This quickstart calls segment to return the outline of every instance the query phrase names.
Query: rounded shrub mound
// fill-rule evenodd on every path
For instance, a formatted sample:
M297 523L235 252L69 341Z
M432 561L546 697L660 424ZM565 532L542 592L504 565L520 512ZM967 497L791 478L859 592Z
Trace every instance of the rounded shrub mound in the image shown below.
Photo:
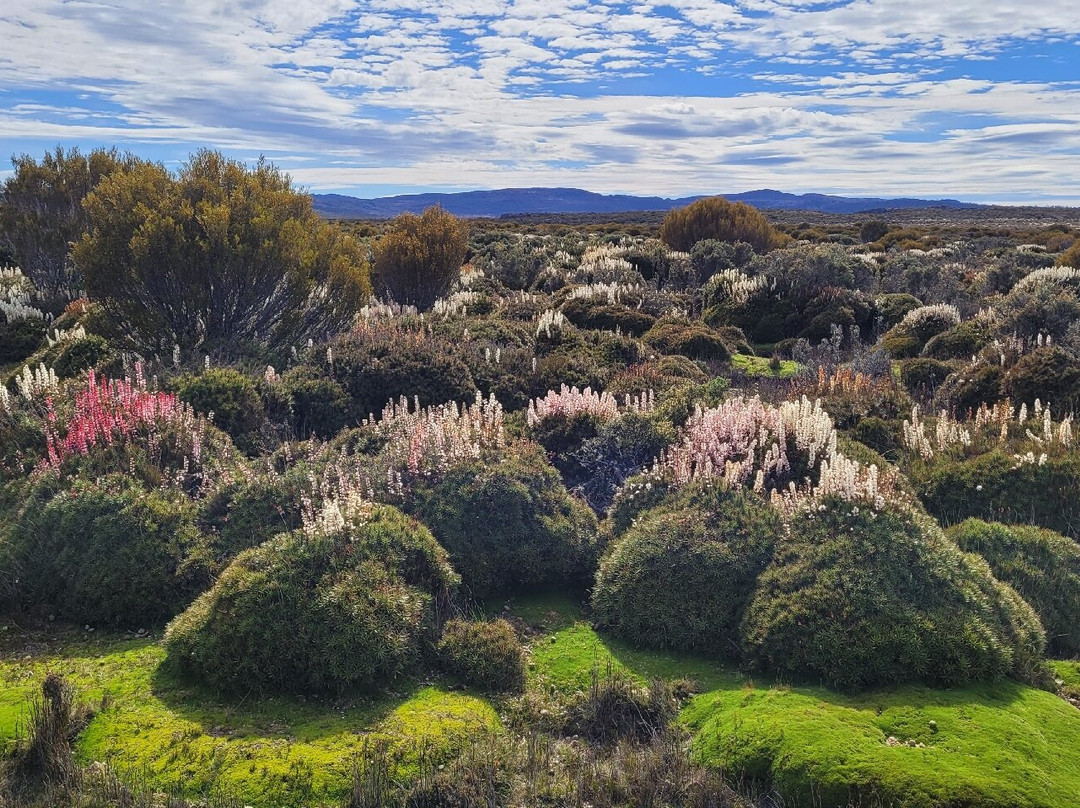
M525 679L525 660L523 647L510 623L502 619L481 622L454 619L447 622L438 646L439 661L443 669L472 687L492 692L515 691L523 687Z
M16 604L74 622L129 628L163 622L179 612L210 582L206 543L195 524L194 508L184 500L161 493L148 493L116 474L93 482L78 480L43 503L30 501L14 524L7 543L0 548L0 569L12 576L8 588Z
M593 606L597 621L613 633L637 645L703 653L724 658L739 657L739 625L742 614L755 589L757 578L769 563L782 527L778 514L756 495L710 487L688 492L669 505L645 513L614 545L601 564L593 594Z
M1034 609L1039 616L1047 633L1049 654L1060 658L1080 656L1080 544L1056 532L1032 526L989 523L976 519L970 519L949 529L947 533L963 550L981 555L989 564L996 578L1013 587Z
M443 551L426 528L391 507L374 506L334 530L300 531L282 535L240 554L223 572L214 585L170 624L164 637L169 656L182 668L217 688L230 691L325 692L349 688L376 689L414 670L436 638L437 615L458 581Z
M187 374L179 377L173 382L179 399L192 405L196 411L205 414L213 413L213 422L231 437L239 448L249 453L253 452L259 444L258 432L265 418L263 403L252 379L237 371L229 368L212 368L198 374Z
M524 445L508 449L498 462L476 461L451 467L438 481L418 486L411 507L415 516L428 526L448 552L455 569L461 574L463 586L477 597L514 590L533 590L587 586L600 551L596 515L583 503L569 495L558 474L536 445Z
M827 686L850 690L907 681L955 684L1010 675L1025 677L1036 671L1046 641L1036 612L1011 588L995 579L984 560L961 551L930 518L896 506L879 512L830 497L818 507L794 516L790 523L790 533L762 577L744 617L741 631L746 657L758 667L790 678L819 680Z

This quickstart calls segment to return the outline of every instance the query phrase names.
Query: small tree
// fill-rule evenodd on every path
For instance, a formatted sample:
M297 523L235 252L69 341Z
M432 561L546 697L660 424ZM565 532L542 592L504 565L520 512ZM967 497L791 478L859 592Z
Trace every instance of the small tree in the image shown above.
M660 239L676 250L688 251L699 241L707 239L729 242L744 242L752 246L755 252L762 253L783 245L787 238L774 228L759 210L743 203L731 203L721 197L711 197L698 200L685 207L671 210L664 218L660 231Z
M58 146L55 152L47 152L40 163L28 154L12 159L14 174L4 183L0 205L0 226L21 268L39 290L48 295L74 294L79 288L80 282L70 259L71 244L79 239L87 227L87 217L82 206L83 198L105 177L135 165L139 161L130 154L121 154L115 150L95 149L85 156L76 148L66 151Z
M376 242L374 250L374 277L376 291L402 304L414 305L421 310L430 309L436 300L447 292L459 275L468 245L468 226L461 220L436 205L425 210L420 217L407 212L394 219L383 236Z
M1080 240L1078 240L1058 258L1058 265L1080 269Z
M84 201L90 229L73 252L90 296L101 302L119 329L136 345L155 349L163 341L189 348L203 344L251 340L277 346L310 336L319 338L347 326L370 293L369 268L358 242L317 216L308 195L293 189L289 177L262 160L252 169L208 149L195 154L175 177L158 164L142 164L104 180Z
M888 225L884 222L879 220L867 220L862 223L860 227L860 239L864 244L877 241L887 234L889 229Z

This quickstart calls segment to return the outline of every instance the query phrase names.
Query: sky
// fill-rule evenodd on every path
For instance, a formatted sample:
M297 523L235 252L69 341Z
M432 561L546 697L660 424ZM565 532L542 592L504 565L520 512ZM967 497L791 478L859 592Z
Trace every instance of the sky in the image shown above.
M178 168L196 148L211 147L248 162L264 155L309 191L375 196L399 193L541 186L577 187L604 193L676 196L772 188L784 191L1080 205L1080 2L1074 0L703 0L634 1L517 0L3 0L0 11L0 178L11 155L68 147L115 146Z

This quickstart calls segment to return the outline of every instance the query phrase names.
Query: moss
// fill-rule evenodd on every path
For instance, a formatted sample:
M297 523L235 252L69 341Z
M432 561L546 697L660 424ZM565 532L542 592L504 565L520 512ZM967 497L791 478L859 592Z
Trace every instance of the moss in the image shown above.
M749 376L766 376L780 378L790 378L796 375L802 367L792 360L780 360L778 367L774 367L769 358L761 356L751 356L739 353L732 357L732 368L738 370Z

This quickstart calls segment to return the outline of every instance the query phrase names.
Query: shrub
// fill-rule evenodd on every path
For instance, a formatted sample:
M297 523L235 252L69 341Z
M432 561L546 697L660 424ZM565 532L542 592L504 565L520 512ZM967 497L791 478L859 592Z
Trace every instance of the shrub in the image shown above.
M1002 386L1004 374L1001 368L997 365L982 364L974 368L966 367L956 371L950 375L938 390L937 401L940 406L953 409L959 414L977 410L982 403L992 404L1002 397Z
M216 583L168 626L164 640L169 656L182 668L217 688L233 691L326 692L356 687L369 690L386 686L397 677L415 672L425 650L433 645L438 613L457 582L445 553L427 529L390 507L376 506L332 530L322 529L281 535L260 546L241 553L223 572Z
M569 496L556 470L548 463L538 447L525 445L509 449L500 460L465 463L449 469L438 482L418 485L414 500L407 505L432 531L449 553L455 569L461 574L463 585L478 599L497 592L586 586L599 553L598 528L594 514L582 503Z
M579 695L569 704L567 730L596 743L605 744L621 740L648 741L661 734L676 717L678 706L671 686L656 679L647 686L641 685L627 673L609 666L602 675L594 668L590 690Z
M655 322L656 318L644 312L618 304L609 304L599 301L582 298L575 298L566 302L561 309L565 316L575 325L582 328L617 331L634 336L639 336L649 330Z
M581 493L592 508L599 513L607 510L618 490L629 477L648 465L676 440L674 430L665 419L629 410L614 420L602 425L595 436L584 439L572 457L572 464L561 470L569 488Z
M859 235L860 241L865 244L877 241L886 235L889 231L889 227L885 222L878 220L866 220L860 224Z
M952 369L948 364L934 359L922 358L904 359L900 364L901 381L908 391L914 393L920 391L931 394L945 381Z
M666 354L677 354L692 359L727 361L733 353L720 334L700 323L686 323L671 321L658 321L643 337L643 342Z
M725 659L739 659L739 624L745 607L755 589L757 577L767 567L782 529L778 514L756 495L725 490L716 485L694 488L669 505L645 513L615 543L600 565L592 600L597 622L637 646L695 652Z
M1072 246L1059 256L1057 263L1058 266L1068 267L1080 269L1080 240L1077 240Z
M930 519L896 507L879 512L827 497L818 508L805 511L790 520L790 537L778 547L775 559L763 575L742 623L744 649L755 665L791 678L819 680L829 687L856 689L907 681L955 684L1007 675L1026 676L1035 671L1046 640L1036 613L1010 588L995 579L983 559L962 552Z
M252 341L283 347L348 325L371 290L366 260L357 241L315 214L310 196L293 189L289 178L262 160L252 169L205 149L192 156L175 177L159 164L142 163L104 178L84 200L89 227L73 254L90 297L101 302L119 336L139 347L155 350L162 340L188 350L206 342L229 346Z
M468 225L436 205L425 210L421 216L405 213L392 220L383 235L376 241L374 249L374 281L377 293L387 295L397 303L415 306L422 311L430 309L436 300L446 294L459 276L468 246Z
M213 423L230 435L240 449L250 454L259 447L259 431L265 420L263 403L254 383L248 376L230 368L212 368L197 374L185 374L173 380L172 385L180 399L191 405L196 411L208 415L213 412Z
M1014 402L1032 405L1036 399L1053 406L1055 410L1071 410L1080 404L1080 361L1070 353L1058 346L1039 348L1023 356L1006 372L1003 382L1004 391Z
M444 670L471 686L491 692L515 691L523 688L525 677L524 650L512 626L504 619L482 622L454 619L447 622L438 646L439 659Z
M304 496L307 492L306 481L301 469L281 475L266 473L238 483L226 486L200 505L200 526L209 535L217 561L231 559L243 550L260 545L279 533L298 529L301 525L301 514Z
M79 339L64 342L51 365L53 369L60 378L66 378L75 376L85 370L97 367L111 356L112 352L109 343L103 338L97 335L91 334Z
M990 329L987 321L977 318L965 322L931 338L925 345L922 351L922 356L942 360L956 359L967 360L980 352L990 340Z
M660 239L673 248L685 252L689 251L696 243L705 239L748 243L756 253L763 253L782 245L787 237L772 227L765 215L756 209L743 203L731 203L720 197L712 197L696 201L685 207L671 210L665 217L660 228Z
M48 611L70 621L94 625L130 628L164 621L182 609L209 581L206 540L196 528L193 507L159 493L146 493L119 475L92 482L80 480L43 502L31 498L13 526L8 542L0 547L0 554L7 557L0 565L12 575L9 584L12 600L37 612Z
M963 550L981 555L988 563L996 578L1011 586L1034 608L1047 632L1049 653L1059 658L1072 658L1080 655L1080 546L1073 540L1052 531L1030 526L1012 526L969 519L949 529L948 534Z
M35 318L11 322L7 321L0 322L0 365L7 365L22 362L33 354L44 341L45 333L45 323Z
M961 321L958 310L952 305L938 304L916 308L907 312L902 320L883 337L883 347L895 358L917 356L930 339L959 325Z
M900 447L899 429L895 423L890 423L876 416L868 416L858 420L851 432L851 436L857 441L883 456L890 456Z
M875 301L885 327L890 328L900 323L909 312L923 306L922 302L910 294L902 293L890 293L881 296Z
M352 402L347 392L338 381L323 375L314 367L302 365L291 369L282 375L280 385L290 404L288 417L293 434L302 440L313 435L327 441L352 422L351 413Z

